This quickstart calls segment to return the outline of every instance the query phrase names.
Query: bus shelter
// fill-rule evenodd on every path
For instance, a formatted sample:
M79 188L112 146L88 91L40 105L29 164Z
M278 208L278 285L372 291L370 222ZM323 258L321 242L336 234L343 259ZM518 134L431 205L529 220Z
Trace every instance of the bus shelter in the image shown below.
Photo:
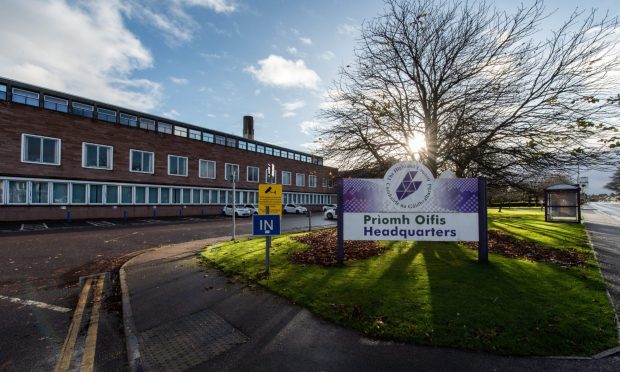
M559 184L547 187L544 191L545 195L545 222L564 222L581 223L580 195L580 188L578 185Z

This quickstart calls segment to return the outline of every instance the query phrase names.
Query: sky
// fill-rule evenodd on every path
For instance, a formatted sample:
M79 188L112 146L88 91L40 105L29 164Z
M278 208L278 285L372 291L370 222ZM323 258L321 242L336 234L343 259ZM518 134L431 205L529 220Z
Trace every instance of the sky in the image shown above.
M24 0L18 1L0 0L0 76L141 111L241 136L243 115L253 115L255 120L255 139L305 152L312 152L316 129L327 124L317 116L328 91L338 77L339 68L351 63L362 23L382 14L384 6L380 0L144 0ZM545 2L548 10L556 12L549 18L548 26L552 27L585 2L577 0L549 0ZM590 0L586 6L607 10L614 16L620 14L620 0ZM602 188L612 173L588 172L591 192L609 192ZM498 8L512 11L520 2L502 0L494 2Z

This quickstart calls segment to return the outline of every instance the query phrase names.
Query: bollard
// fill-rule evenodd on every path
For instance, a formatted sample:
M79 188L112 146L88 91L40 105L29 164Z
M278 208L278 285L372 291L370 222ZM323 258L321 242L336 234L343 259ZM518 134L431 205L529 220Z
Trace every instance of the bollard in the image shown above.
M157 209L154 208L153 211L153 218L156 219L157 217Z
M66 216L67 224L70 224L71 222L71 212L68 208L67 210L67 214Z
M308 231L310 232L312 231L311 218L312 212L309 210L307 210L308 222Z
M128 215L127 210L124 210L123 213L123 217L126 222L128 218Z

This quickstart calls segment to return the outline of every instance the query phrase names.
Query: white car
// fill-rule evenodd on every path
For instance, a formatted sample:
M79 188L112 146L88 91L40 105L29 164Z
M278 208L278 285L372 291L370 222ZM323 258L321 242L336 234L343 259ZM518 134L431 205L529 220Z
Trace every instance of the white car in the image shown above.
M337 209L335 208L331 209L327 209L324 213L324 218L329 220L336 219L337 217Z
M303 214L307 213L307 208L300 205L290 203L283 206L283 213L288 213Z
M246 204L242 207L249 209L252 214L258 214L258 210L259 210L258 206L255 204Z
M252 213L249 209L244 207L245 206L236 206L234 210L235 210L234 214L238 217L243 216L250 216L253 214ZM222 210L223 214L227 216L232 216L233 214L233 206L231 205L226 205Z
M323 206L322 209L324 212L331 209L335 209L337 208L337 204L327 204Z

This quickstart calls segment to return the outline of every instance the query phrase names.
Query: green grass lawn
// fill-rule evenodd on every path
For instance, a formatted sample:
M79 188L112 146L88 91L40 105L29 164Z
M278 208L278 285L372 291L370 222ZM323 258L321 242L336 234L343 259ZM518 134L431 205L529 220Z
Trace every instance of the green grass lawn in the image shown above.
M345 266L330 268L294 265L287 260L287 253L306 248L303 244L283 236L273 240L271 275L267 278L261 276L264 266L264 238L225 243L206 248L202 257L228 272L238 273L265 286L276 293L304 306L320 316L374 338L386 339L519 355L590 355L618 345L613 313L605 292L605 287L595 264L584 268L563 268L557 265L532 262L491 254L489 265L478 264L476 251L455 243L409 242L384 242L389 248L383 255L365 260L347 262ZM500 213L489 211L491 227L549 246L584 250L588 249L583 226L577 225L543 223L543 213L534 210L519 211L505 209Z

